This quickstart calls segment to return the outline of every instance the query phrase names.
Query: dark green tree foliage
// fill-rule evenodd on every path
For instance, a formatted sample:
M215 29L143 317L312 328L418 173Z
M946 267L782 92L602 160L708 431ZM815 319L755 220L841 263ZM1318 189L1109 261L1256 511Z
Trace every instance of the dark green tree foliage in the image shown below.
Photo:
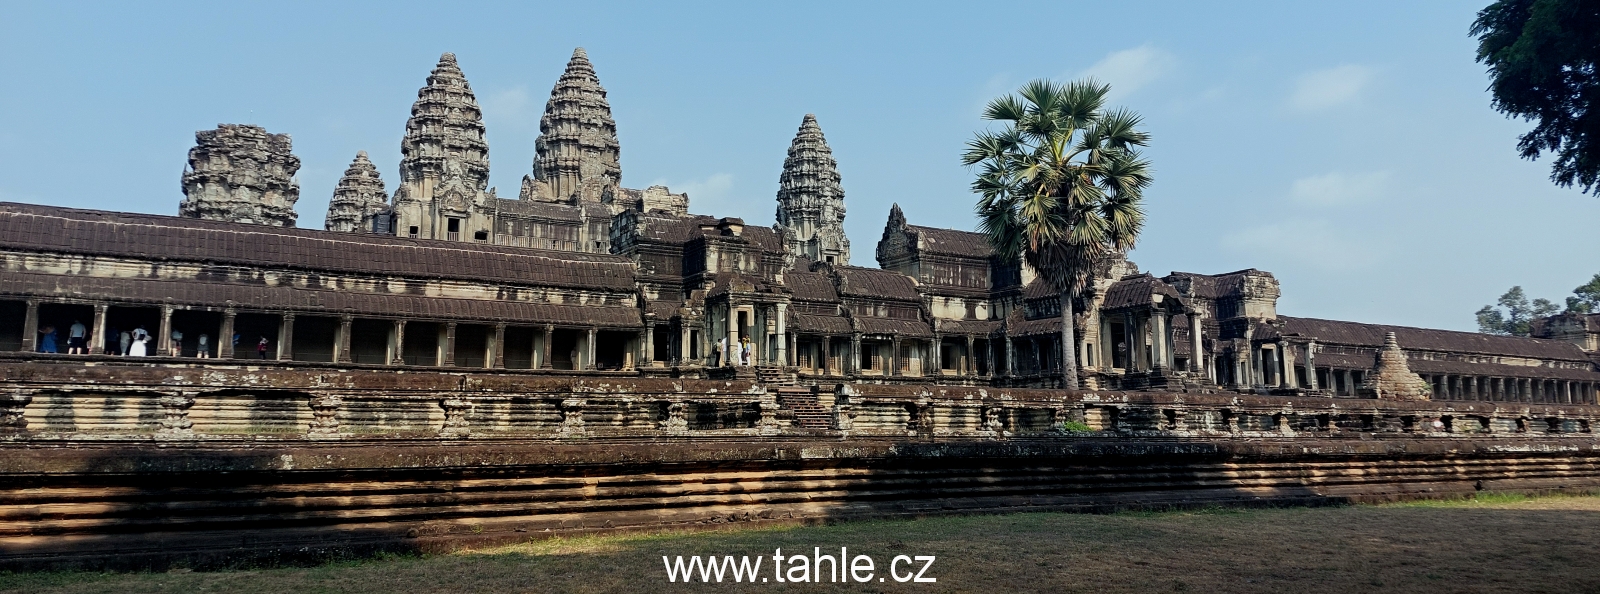
M1480 40L1476 59L1489 67L1494 107L1510 116L1538 122L1533 129L1519 138L1521 157L1534 160L1547 151L1555 155L1551 180L1561 187L1579 186L1586 193L1600 195L1600 114L1594 110L1600 101L1600 78L1597 74L1597 64L1600 60L1600 0L1499 0L1479 12L1470 32Z
M985 108L984 119L1005 123L1001 132L980 132L969 144L962 162L980 169L972 187L981 197L976 209L982 231L1001 260L1027 262L1061 297L1063 375L1068 388L1078 388L1073 302L1086 281L1133 247L1144 222L1141 194L1151 182L1150 164L1136 150L1149 142L1149 135L1139 129L1140 117L1130 110L1105 108L1109 86L1090 80L1061 84L1037 79L1014 94L995 99Z
M1530 336L1534 320L1559 313L1570 314L1589 314L1600 310L1600 274L1596 274L1585 284L1575 288L1572 296L1567 297L1564 312L1554 302L1544 299L1529 300L1520 286L1514 286L1499 298L1496 306L1485 305L1476 314L1481 333L1521 336Z
M1481 333L1518 336L1530 336L1531 326L1534 320L1556 314L1560 307L1546 299L1535 299L1530 303L1521 286L1514 286L1499 298L1498 307L1485 305L1476 314Z

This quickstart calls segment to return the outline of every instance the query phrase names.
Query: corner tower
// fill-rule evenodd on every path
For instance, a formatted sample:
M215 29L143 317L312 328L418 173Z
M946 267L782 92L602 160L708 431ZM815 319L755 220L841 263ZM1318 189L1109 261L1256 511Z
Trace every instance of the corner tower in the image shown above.
M835 160L814 115L807 114L793 140L783 167L777 197L778 204L775 228L783 237L786 245L791 253L805 256L817 261L849 265L849 242L841 225L845 217L844 194Z
M520 199L562 203L599 202L615 192L620 180L620 145L605 89L601 86L584 49L576 49L553 89L540 122L540 135L536 141L536 153L532 176L524 176Z
M493 192L485 192L489 176L488 148L485 140L481 112L471 88L452 53L444 53L420 91L407 123L401 149L400 180L394 198L396 233L402 236L459 240L487 241L492 222L492 209L487 207Z
M180 203L179 216L193 218L292 227L296 225L297 215L293 208L299 197L299 186L293 177L301 165L298 157L293 156L290 135L268 133L264 128L251 125L219 124L215 130L196 131L196 146L189 150L187 166L181 180L185 200Z

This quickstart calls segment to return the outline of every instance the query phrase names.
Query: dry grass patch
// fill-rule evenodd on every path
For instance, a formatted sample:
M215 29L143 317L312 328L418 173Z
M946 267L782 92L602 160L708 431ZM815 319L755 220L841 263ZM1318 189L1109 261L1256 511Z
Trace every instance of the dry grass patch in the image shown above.
M60 573L0 574L0 591L67 593L96 592L221 592L306 594L316 592L582 592L796 591L843 592L903 591L1012 592L1436 592L1600 592L1600 497L1498 497L1477 500L1369 506L1088 515L1043 513L857 522L811 527L555 539L439 556L381 558L311 567L200 573L126 574ZM771 555L776 547L790 554L821 547L836 554L839 546L877 558L879 566L895 555L934 555L936 584L667 584L662 555L765 555L762 576L771 576Z

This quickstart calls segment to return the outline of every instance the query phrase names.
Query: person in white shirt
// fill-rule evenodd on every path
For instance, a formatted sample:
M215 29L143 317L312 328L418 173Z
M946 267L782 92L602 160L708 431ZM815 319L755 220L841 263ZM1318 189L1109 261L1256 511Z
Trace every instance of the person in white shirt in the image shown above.
M68 354L87 354L88 352L85 340L87 329L80 321L74 320L69 330L68 350Z
M198 336L197 358L209 358L208 345L209 338L207 334L203 333Z

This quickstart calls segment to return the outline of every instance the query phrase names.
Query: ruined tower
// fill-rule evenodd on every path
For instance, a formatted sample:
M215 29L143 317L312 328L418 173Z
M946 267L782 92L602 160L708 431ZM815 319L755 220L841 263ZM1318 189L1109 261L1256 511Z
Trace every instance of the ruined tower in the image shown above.
M493 192L485 192L489 176L488 146L485 140L481 112L471 88L452 53L444 53L420 90L407 123L401 149L400 181L395 193L394 206L396 233L403 236L457 240L487 241L493 214L488 205Z
M553 89L540 122L540 135L536 141L536 154L532 176L524 176L520 199L568 203L605 201L620 182L620 146L605 89L601 86L583 48L577 48Z
M849 242L841 225L845 217L844 194L836 163L814 115L806 114L785 159L777 196L776 229L783 237L791 253L806 256L814 260L840 264L849 264Z
M351 231L390 233L388 197L378 171L369 159L366 151L359 151L337 185L329 205L325 226L325 230L347 232Z
M270 134L261 127L250 125L219 124L216 130L196 131L196 146L189 151L188 163L181 182L185 198L180 204L179 215L185 217L290 227L295 226L297 215L293 208L299 197L299 188L294 176L300 166L300 160L292 154L289 134Z

